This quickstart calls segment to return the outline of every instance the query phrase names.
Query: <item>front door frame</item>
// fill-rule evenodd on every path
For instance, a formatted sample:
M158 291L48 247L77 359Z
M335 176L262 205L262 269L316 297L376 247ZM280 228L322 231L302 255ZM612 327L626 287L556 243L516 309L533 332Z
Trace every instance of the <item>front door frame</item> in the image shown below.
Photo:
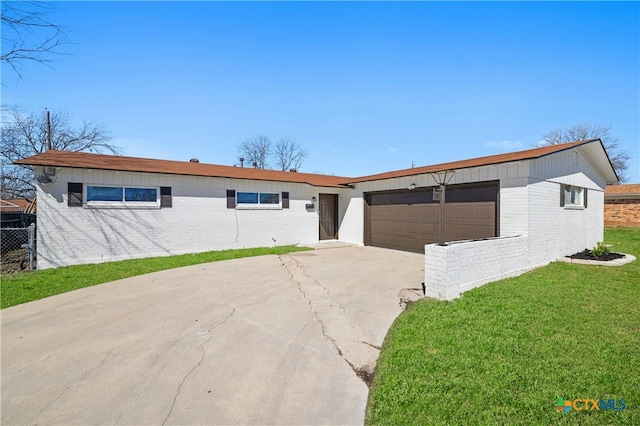
M329 240L338 239L338 194L334 194L320 193L318 201L319 225L319 240ZM333 227L334 231L333 235L328 235L325 228L323 233L323 227L322 206L323 198L325 199L329 198L333 199L334 207L330 213L333 217Z

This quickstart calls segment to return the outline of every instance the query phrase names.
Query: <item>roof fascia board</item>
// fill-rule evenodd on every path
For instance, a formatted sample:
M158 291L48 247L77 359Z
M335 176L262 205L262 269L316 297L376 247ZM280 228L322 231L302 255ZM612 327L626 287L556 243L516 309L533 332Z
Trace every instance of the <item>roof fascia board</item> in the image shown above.
M347 184L325 185L319 185L304 181L289 181L280 179L268 178L259 178L241 177L217 175L211 175L193 174L164 171L165 172L144 170L138 171L116 168L117 167L102 168L81 166L65 165L63 166L57 165L54 167L74 169L93 171L105 171L129 173L136 173L160 175L181 176L188 176L221 179L228 179L247 180L273 182L277 182L307 185L320 188L348 188ZM42 164L36 164L35 167L49 167Z

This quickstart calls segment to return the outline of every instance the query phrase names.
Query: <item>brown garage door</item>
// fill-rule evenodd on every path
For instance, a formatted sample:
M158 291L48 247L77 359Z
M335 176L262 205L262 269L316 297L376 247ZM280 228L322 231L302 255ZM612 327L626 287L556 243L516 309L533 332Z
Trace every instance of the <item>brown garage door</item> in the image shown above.
M433 187L411 190L376 192L365 194L365 244L380 247L423 253L425 244L433 243L438 241L440 225L439 219L440 211L439 201L433 199ZM445 241L451 241L491 237L497 236L498 182L484 182L478 184L450 185L446 189L445 228Z

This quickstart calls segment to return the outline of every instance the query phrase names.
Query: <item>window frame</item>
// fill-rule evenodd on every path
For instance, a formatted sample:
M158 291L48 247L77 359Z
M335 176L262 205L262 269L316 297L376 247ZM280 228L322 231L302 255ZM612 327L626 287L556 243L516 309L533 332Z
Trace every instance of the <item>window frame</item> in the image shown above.
M279 210L283 209L282 201L283 199L281 192L253 191L236 191L235 198L236 203L235 208L239 210L253 210L257 209L268 210ZM244 197L244 194L255 194L256 203L240 201L240 197ZM263 196L277 196L278 202L276 203L263 202Z
M133 209L137 208L142 209L159 209L161 205L161 186L127 185L95 184L84 184L83 199L84 208L122 208ZM99 200L89 200L89 187L110 188L120 188L121 196L119 201ZM144 189L155 190L156 197L156 201L126 201L126 189Z
M574 185L563 185L564 197L564 208L566 209L581 210L585 208L585 197L586 189L582 187Z

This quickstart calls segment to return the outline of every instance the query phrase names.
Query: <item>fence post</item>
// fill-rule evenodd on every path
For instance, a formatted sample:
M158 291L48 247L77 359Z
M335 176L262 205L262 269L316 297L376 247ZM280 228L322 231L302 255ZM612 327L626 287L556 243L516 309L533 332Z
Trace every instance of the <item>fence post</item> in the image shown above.
M34 259L36 247L35 246L35 224L32 223L28 228L29 242L28 240L29 250L29 268L31 271L34 270Z

